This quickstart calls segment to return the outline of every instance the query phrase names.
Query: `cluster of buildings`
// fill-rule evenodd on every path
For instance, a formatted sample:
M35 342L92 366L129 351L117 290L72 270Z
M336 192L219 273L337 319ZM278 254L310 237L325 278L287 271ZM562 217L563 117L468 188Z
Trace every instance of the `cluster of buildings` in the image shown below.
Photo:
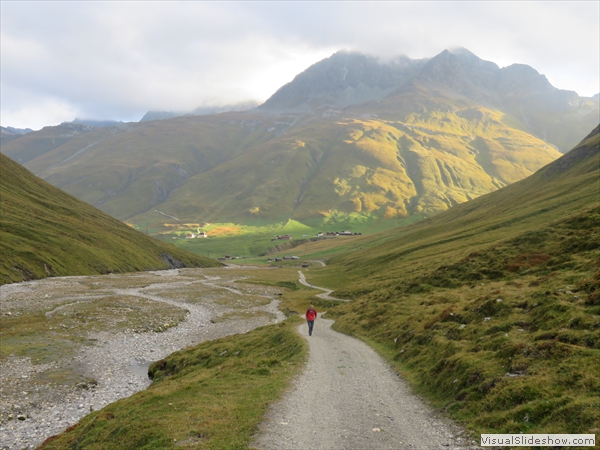
M326 237L341 236L359 236L363 234L360 232L352 232L347 230L345 231L327 232L325 233L321 232L317 233L317 237L321 237L328 236ZM291 235L286 234L282 236L278 235L270 241L283 240L289 240L293 239Z
M187 233L185 237L185 239L202 238L207 238L208 236L206 232L200 232L197 234L191 233Z
M232 255L226 255L223 257L218 257L217 260L220 261L228 261L234 259L239 260L237 259L242 259L242 257L238 256L233 257Z
M269 262L278 262L283 260L286 261L293 260L297 260L301 259L297 256L283 256L283 258L270 258L270 257L266 260Z
M292 236L287 234L282 236L277 235L275 238L271 239L271 241L280 240L291 240L292 238Z
M331 237L332 236L358 236L363 234L360 232L342 231L338 232L326 232L325 236ZM316 237L322 237L324 236L323 232L319 232Z

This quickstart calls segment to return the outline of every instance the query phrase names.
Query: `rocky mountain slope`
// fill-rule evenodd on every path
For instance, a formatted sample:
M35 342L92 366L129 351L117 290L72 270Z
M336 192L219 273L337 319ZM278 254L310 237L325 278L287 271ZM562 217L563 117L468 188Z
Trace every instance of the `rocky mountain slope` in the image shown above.
M317 223L336 216L342 220L363 220L431 213L468 200L524 178L556 158L597 123L598 101L552 87L544 77L528 66L514 65L503 69L464 50L454 50L424 61L399 58L385 64L365 55L339 52L309 68L252 111L183 117L95 130L76 136L61 145L37 152L19 138L2 146L2 152L22 161L36 174L115 217L156 232L173 222L190 223L221 222L248 223L282 222L289 219Z
M140 120L140 122L145 122L159 120L163 120L188 115L204 115L219 114L224 112L237 111L244 111L252 109L260 105L255 101L247 101L233 104L218 106L201 106L192 111L186 112L164 111L148 111Z
M520 122L524 130L554 145L563 153L571 149L598 122L598 97L582 98L572 91L561 90L552 86L546 78L531 67L523 64L515 64L500 69L495 63L482 60L466 49L456 49L451 51L446 50L431 59L413 60L406 57L400 57L387 63L380 63L377 59L356 53L340 52L314 65L279 90L258 109L263 111L296 113L317 110L326 114L338 114L343 107L385 100L388 106L382 109L369 105L383 116L398 114L398 103L404 103L408 94L424 90L449 95L458 100L466 98L482 106L501 111L512 116ZM434 103L425 101L402 105L405 112L410 114L437 107Z

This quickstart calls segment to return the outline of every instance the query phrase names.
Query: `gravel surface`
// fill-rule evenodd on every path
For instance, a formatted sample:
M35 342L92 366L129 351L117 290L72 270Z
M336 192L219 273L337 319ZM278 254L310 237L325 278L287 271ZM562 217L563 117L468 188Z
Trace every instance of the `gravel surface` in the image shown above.
M308 337L306 324L299 326L299 332L307 337L310 347L310 356L305 370L282 400L272 406L254 439L253 447L264 450L274 449L421 449L478 448L475 443L463 437L463 431L448 421L436 416L419 398L412 394L406 385L371 348L358 340L331 330L332 321L319 318L315 323L313 335Z
M222 271L220 276L211 271L209 275L198 269L153 272L141 275L133 275L94 277L65 277L1 286L2 315L13 317L26 311L46 311L46 317L52 317L74 303L92 302L104 296L127 298L135 297L176 306L188 311L186 318L176 326L161 332L127 329L87 332L86 344L78 347L72 356L57 355L56 360L46 364L33 364L30 358L11 355L0 362L0 449L14 449L35 448L50 436L58 434L90 412L146 388L151 382L146 375L150 362L162 359L174 351L208 340L249 331L259 326L278 322L284 319L273 296L279 289L255 285L231 284L240 278ZM63 380L58 382L50 375L61 368L71 368L84 380L76 384ZM94 294L83 293L75 297L61 298L60 292L91 284L95 287ZM193 303L183 294L177 299L178 292L194 293L200 299ZM114 287L130 283L135 287ZM229 314L231 318L219 320ZM245 316L238 315L241 309Z

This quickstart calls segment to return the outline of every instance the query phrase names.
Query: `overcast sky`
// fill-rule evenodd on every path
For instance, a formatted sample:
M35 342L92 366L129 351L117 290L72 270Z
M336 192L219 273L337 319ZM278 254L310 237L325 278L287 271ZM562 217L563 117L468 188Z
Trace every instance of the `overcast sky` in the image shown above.
M599 92L600 14L598 1L555 1L377 2L373 1L355 2L99 2L5 1L1 0L1 125L35 129L79 118L138 121L147 110L191 111L197 107L251 100L264 101L280 87L309 66L339 50L355 50L387 58L403 54L413 58L432 57L447 48L465 47L480 57L504 67L513 63L528 64L547 76L554 86L575 91L585 97Z

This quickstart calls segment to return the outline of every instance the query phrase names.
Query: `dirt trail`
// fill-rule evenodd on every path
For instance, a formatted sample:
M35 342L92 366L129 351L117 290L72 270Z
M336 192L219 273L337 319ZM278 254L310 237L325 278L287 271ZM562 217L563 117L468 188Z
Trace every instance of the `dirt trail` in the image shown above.
M307 260L307 262L311 262L319 264L323 267L326 267L326 263L324 261L320 260Z
M253 443L253 447L266 450L271 449L422 449L479 448L461 437L462 432L458 427L438 417L417 397L411 393L405 384L369 346L358 340L331 330L333 321L319 318L315 323L314 335L307 337L310 347L310 356L305 370L281 401L272 406ZM299 327L300 334L307 335L307 328L305 324Z
M334 291L323 287L315 286L310 283L306 280L305 276L302 271L298 271L299 275L299 282L304 285L316 289L326 291L322 294L317 294L316 297L327 300L331 300L338 301L347 302L350 300L341 299L329 296Z

